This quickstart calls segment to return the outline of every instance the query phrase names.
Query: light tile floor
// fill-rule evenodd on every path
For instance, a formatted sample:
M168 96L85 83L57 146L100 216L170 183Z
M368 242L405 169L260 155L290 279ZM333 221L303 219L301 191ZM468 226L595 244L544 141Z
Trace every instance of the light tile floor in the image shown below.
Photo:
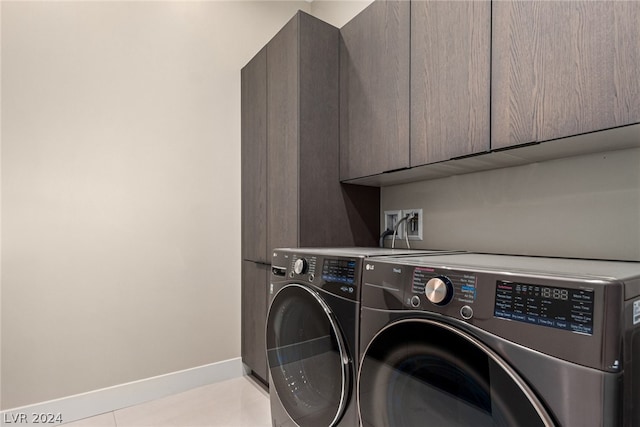
M131 407L63 425L67 427L219 427L267 427L271 426L268 392L249 377L242 377L205 386Z

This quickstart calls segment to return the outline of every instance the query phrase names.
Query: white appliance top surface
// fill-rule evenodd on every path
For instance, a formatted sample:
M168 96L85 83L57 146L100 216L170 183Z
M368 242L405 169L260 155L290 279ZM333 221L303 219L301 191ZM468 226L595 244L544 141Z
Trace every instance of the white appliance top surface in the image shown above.
M398 257L390 259L381 259L382 262L391 262L409 265L426 265L434 267L445 267L478 270L487 270L497 272L514 272L584 278L589 277L610 280L625 280L640 279L640 262L590 260L580 259L550 258L538 257L465 253L436 255L425 257L420 256L414 257Z
M336 247L332 248L278 248L273 250L281 250L303 254L327 255L332 256L350 256L361 257L384 256L406 256L410 257L419 255L430 256L430 254L436 254L451 253L456 251L427 250L399 248L395 249L374 247Z

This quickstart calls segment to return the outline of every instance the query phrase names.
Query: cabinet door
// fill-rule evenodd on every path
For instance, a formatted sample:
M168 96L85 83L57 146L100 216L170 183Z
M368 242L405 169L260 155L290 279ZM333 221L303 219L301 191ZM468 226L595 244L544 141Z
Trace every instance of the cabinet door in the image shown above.
M375 1L341 29L340 66L340 177L344 180L376 174L387 171L409 167L409 107L410 3L406 1Z
M241 314L241 354L243 363L250 367L254 373L264 381L268 381L268 372L266 356L265 330L266 324L268 297L268 289L271 266L247 261L242 261Z
M604 1L525 1L501 1L493 3L492 96L492 149L552 139L640 122L640 2Z
M299 191L298 199L299 245L304 247L377 245L379 222L379 188L340 184L339 166L339 29L301 12L300 17L300 43L299 78L300 94Z
M489 150L490 70L490 49L491 5L490 1L418 1L411 3L411 166L415 166L447 160Z
M299 156L298 137L299 132L298 105L299 86L298 81L298 14L283 27L267 46L267 97L268 101L267 122L269 148L268 153L268 225L268 233L267 248L268 252L277 247L296 247L298 242L298 160Z
M266 222L267 208L266 204L267 190L267 130L266 126L267 112L267 88L266 49L262 49L241 71L241 117L242 129L241 142L242 170L241 174L242 226L242 257L246 260L262 262L268 262L267 243L267 226Z

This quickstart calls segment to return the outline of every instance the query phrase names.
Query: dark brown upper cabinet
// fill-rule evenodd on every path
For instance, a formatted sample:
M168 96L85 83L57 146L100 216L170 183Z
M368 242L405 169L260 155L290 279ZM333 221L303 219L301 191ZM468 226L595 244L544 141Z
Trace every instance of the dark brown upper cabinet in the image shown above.
M241 71L241 121L242 125L241 144L241 156L242 160L241 179L242 222L241 226L242 242L242 258L246 260L268 263L267 244L267 231L264 223L267 210L267 74L267 61L266 48L263 48Z
M432 1L376 1L341 29L341 104L341 179L350 180L488 151L490 140L489 128L490 124L490 55L491 3L487 1L446 2Z
M502 148L576 135L640 122L640 2L606 1L499 1L493 3L492 95L492 149Z
M411 167L443 161L458 157L489 151L490 133L490 85L491 1L417 1L411 3Z
M280 247L343 245L354 244L357 239L350 225L349 217L352 207L339 179L339 29L299 11L242 70L242 259L266 263L270 262L272 248Z
M637 134L640 121L640 2L632 1L401 1L377 0L341 29L340 103L341 109L341 180L352 183L383 186L557 158L640 146ZM495 152L515 148L509 156Z
M356 195L339 181L339 29L300 11L267 45L267 139L268 143L267 242L268 252L277 247L375 245L378 229L379 190L363 188Z
M342 180L377 174L410 166L409 124L410 20L410 3L406 1L375 1L341 29L340 58L340 175Z

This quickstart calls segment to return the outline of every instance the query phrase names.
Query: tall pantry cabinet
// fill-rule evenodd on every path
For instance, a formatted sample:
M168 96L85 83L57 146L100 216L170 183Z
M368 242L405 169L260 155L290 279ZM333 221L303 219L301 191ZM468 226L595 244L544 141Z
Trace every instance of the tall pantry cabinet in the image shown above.
M339 184L339 29L299 11L242 70L242 328L242 360L263 381L268 381L265 344L265 329L271 254L273 247L374 246L378 232L379 189Z

